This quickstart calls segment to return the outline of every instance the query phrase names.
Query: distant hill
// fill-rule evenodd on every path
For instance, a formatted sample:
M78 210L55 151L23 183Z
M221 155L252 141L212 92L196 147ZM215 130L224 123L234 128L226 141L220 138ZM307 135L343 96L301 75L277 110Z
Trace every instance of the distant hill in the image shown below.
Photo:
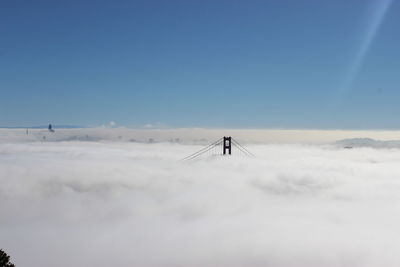
M43 125L45 126L22 126L6 127L0 126L0 128L9 129L43 129L47 129L48 127L48 125ZM53 125L52 123L52 127L55 129L70 129L83 128L87 128L86 126L82 126L66 125Z
M349 139L346 139L338 141L335 143L338 145L349 148L363 147L382 148L400 148L400 140L390 140L388 141L376 140L369 138L353 138Z

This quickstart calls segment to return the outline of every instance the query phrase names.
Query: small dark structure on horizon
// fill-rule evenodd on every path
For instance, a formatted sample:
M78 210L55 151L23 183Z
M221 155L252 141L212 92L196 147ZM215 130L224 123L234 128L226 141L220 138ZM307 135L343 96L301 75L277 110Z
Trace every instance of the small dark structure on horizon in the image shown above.
M54 132L54 129L53 129L51 124L49 124L48 129L49 132Z

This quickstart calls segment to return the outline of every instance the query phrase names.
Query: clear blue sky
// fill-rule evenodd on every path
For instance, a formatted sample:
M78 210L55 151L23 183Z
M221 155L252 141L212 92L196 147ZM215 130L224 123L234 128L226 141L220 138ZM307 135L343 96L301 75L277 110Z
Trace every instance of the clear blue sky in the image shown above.
M40 1L0 0L0 126L16 126L43 125L47 123L79 125L100 125L114 120L118 125L138 126L157 122L173 127L295 128L400 129L400 1L380 0L322 0L199 1L112 1L58 0Z

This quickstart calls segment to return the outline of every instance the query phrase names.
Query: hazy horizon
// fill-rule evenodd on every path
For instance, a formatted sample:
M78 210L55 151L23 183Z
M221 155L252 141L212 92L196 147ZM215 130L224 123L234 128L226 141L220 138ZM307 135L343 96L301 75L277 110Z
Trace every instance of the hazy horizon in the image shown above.
M166 142L177 139L181 142L190 144L195 143L205 143L214 141L224 136L231 136L240 141L246 143L303 143L318 144L331 143L345 139L364 138L369 138L378 141L395 141L400 140L400 131L383 130L379 131L323 130L289 130L267 129L240 129L196 128L135 128L119 127L115 128L105 127L99 127L95 128L71 128L69 129L55 128L55 132L50 132L46 129L28 129L24 128L10 129L0 128L0 142L43 141L43 137L48 141L99 141L103 140L114 141L135 141L146 142L150 139L157 141Z

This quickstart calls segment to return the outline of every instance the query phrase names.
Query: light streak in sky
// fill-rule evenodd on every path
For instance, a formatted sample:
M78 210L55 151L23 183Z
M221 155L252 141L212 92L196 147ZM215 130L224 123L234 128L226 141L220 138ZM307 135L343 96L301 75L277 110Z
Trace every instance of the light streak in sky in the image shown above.
M369 20L363 37L357 52L351 63L343 84L340 95L341 100L350 91L353 84L359 72L368 53L371 46L374 41L384 19L391 4L392 4L393 0L374 0L373 2L374 4L372 13Z

